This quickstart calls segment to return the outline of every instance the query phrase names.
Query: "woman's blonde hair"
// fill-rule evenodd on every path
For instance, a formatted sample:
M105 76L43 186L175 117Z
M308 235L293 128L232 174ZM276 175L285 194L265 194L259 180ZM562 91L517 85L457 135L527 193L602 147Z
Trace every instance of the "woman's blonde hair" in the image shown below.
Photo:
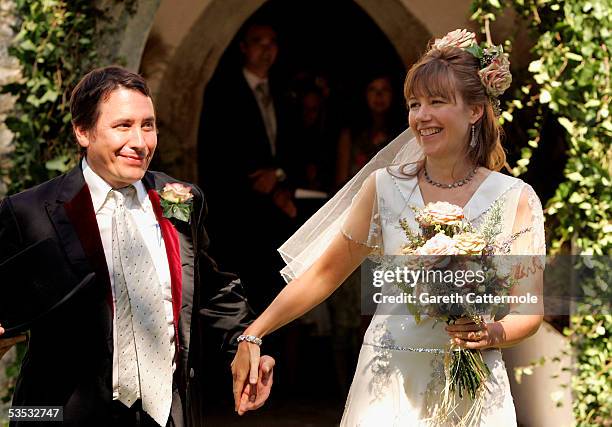
M483 105L483 116L475 123L476 143L474 147L469 147L468 155L474 164L496 171L501 170L504 166L509 169L506 159L506 155L501 143L502 129L494 112L493 107L478 74L480 67L480 61L470 53L457 47L445 47L441 48L433 48L423 55L418 62L411 67L407 75L404 86L404 95L406 99L416 96L440 96L454 101L456 91L460 94L466 104L471 106L478 105Z

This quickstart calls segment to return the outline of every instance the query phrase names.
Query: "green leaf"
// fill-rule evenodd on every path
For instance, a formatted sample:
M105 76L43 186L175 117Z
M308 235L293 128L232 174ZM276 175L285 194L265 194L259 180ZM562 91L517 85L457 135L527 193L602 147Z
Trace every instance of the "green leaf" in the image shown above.
M584 179L582 175L578 172L573 172L567 175L566 174L566 178L570 180L570 181L579 182L583 180Z
M467 51L473 55L474 57L479 58L479 59L483 57L483 49L479 46L476 44L472 44L471 46L465 49Z
M542 67L542 60L534 60L529 64L528 71L532 73L537 73L541 71Z
M558 117L558 122L566 129L568 133L573 134L574 132L574 126L572 122L568 119L564 117L560 117L559 119Z
M182 207L177 204L173 206L172 212L174 217L182 221L187 222L189 221L189 210Z
M62 173L67 171L69 168L68 166L69 160L68 156L62 155L64 156L59 156L53 159L46 162L45 166L47 170L58 171Z
M59 93L53 89L48 89L45 93L40 99L40 103L49 102L54 102L58 99Z
M34 52L36 51L36 47L33 42L29 39L28 39L24 41L19 45L21 49L28 51L32 51Z
M550 93L548 90L544 89L542 89L540 93L539 99L540 103L545 104L550 102L552 98Z
M565 57L571 60L580 62L583 61L583 57L580 55L570 52L566 52L565 55Z

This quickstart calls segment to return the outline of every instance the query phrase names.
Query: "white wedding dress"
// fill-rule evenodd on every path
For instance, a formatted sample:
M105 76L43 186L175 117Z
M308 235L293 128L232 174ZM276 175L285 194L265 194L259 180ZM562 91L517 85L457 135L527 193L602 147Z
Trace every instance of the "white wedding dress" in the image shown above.
M347 400L341 423L342 427L372 427L423 426L432 424L429 410L439 403L444 385L443 350L450 340L444 329L445 324L426 317L418 324L406 311L406 305L401 303L391 307L387 303L383 313L379 306L365 335L352 385ZM399 218L405 218L414 230L419 230L410 206L422 208L424 204L416 178L401 176L398 166L388 169L378 169L366 182L354 202L343 230L346 237L377 247L380 253L387 255L399 254L402 245L406 243L405 235L399 226ZM491 171L463 209L467 219L478 228L495 200L503 201L502 236L508 237L519 230L530 229L512 242L510 254L545 255L545 250L542 209L538 198L532 188L521 180ZM516 425L515 410L501 350L489 349L481 353L491 372L480 420L476 425L501 427ZM469 397L460 402L454 413L444 424L456 425L471 403ZM370 216L369 230L363 231L366 216ZM519 209L519 198L523 203L528 208ZM374 209L368 207L373 201Z

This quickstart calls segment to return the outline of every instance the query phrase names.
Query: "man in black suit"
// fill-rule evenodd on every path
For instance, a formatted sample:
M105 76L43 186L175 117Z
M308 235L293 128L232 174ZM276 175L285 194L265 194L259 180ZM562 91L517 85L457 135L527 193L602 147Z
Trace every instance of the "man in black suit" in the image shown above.
M200 134L200 162L206 166L202 175L202 183L208 194L213 213L210 219L214 233L212 249L221 265L238 272L245 282L254 287L246 289L251 304L259 313L268 305L283 285L279 272L283 265L276 250L292 232L297 214L291 189L291 175L287 167L291 155L287 132L287 109L280 89L269 73L276 60L278 49L275 30L269 25L254 21L245 25L240 44L242 67L231 69L226 72L218 71L206 89Z
M71 110L75 137L86 154L72 171L0 202L0 263L33 255L43 241L47 252L36 255L59 259L53 269L42 274L77 278L96 277L89 285L31 327L28 348L13 397L13 406L40 405L62 406L65 424L84 426L136 425L203 426L201 390L206 386L207 373L220 367L202 365L204 351L234 352L237 338L252 318L237 276L219 271L207 252L209 241L203 223L207 208L200 188L176 180L164 174L147 170L158 141L154 109L147 84L140 76L118 67L107 67L87 73L72 93ZM268 357L259 367L268 379L245 391L239 413L261 406L269 394L274 360ZM20 271L9 272L2 286L18 286ZM15 338L0 338L0 352L15 342ZM32 269L37 269L39 259L28 259Z

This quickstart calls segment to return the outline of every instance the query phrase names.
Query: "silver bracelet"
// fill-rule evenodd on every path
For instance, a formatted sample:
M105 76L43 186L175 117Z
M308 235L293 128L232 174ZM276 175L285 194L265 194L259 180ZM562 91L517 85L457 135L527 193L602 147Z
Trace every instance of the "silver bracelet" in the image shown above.
M256 336L252 335L241 335L237 338L237 342L239 343L243 341L249 342L257 345L260 346L262 345L262 339Z

